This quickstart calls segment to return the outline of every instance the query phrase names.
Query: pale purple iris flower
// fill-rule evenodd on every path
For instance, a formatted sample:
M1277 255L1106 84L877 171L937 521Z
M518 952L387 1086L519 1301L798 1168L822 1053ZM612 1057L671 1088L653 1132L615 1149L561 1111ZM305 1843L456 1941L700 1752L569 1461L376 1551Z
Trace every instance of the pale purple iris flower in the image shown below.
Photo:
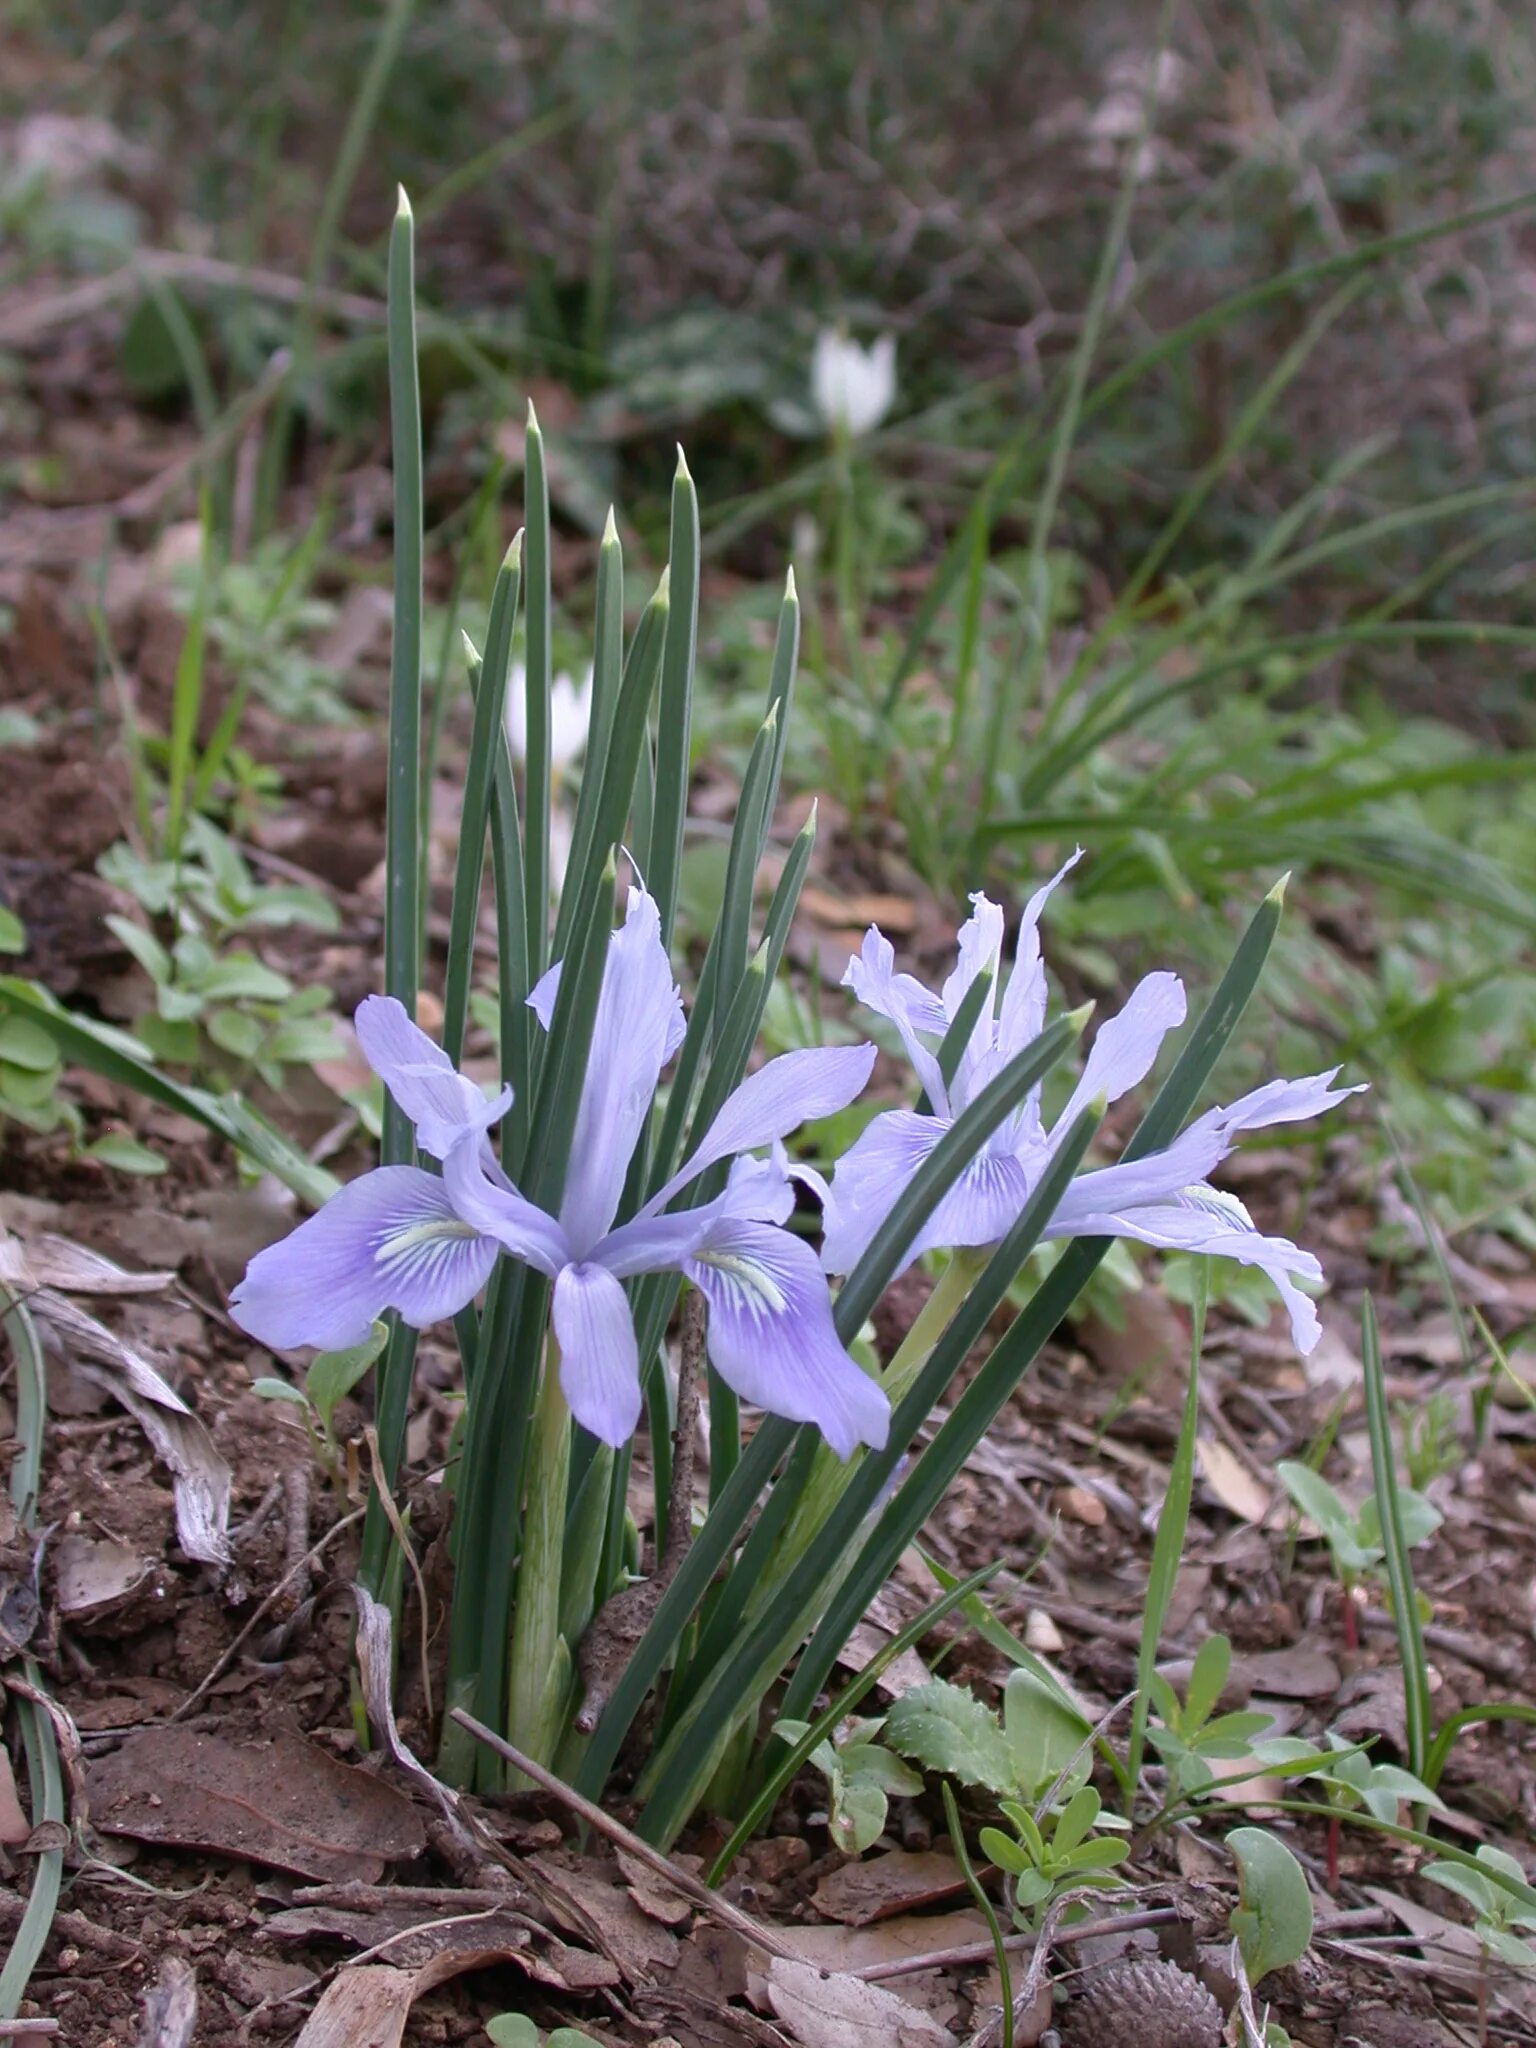
M1047 999L1038 924L1050 894L1081 855L1076 852L1025 906L1011 975L1000 992L1004 913L981 894L972 895L974 914L958 934L958 963L937 995L894 967L893 946L873 925L843 979L861 1001L894 1024L927 1095L932 1112L892 1111L877 1117L838 1163L825 1196L824 1269L848 1273L885 1220L897 1196L969 1101L1043 1029ZM1076 1177L1044 1232L1047 1237L1118 1237L1168 1249L1232 1259L1262 1270L1281 1293L1298 1349L1308 1354L1321 1336L1316 1309L1296 1281L1322 1282L1318 1259L1287 1240L1262 1234L1240 1201L1207 1182L1243 1131L1317 1116L1357 1090L1333 1087L1336 1070L1294 1081L1276 1080L1194 1121L1163 1151ZM963 1172L907 1248L906 1264L930 1248L983 1247L1000 1241L1020 1215L1055 1149L1081 1111L1098 1098L1113 1103L1147 1077L1167 1032L1186 1019L1185 993L1177 975L1155 971L1139 983L1120 1012L1099 1028L1072 1094L1049 1132L1042 1121L1038 1086ZM994 985L949 1085L943 1081L936 1052L974 979L986 969Z
M635 1431L642 1409L640 1359L624 1280L663 1269L682 1271L710 1302L708 1354L723 1380L748 1402L791 1420L816 1424L839 1456L886 1442L890 1403L836 1337L827 1282L809 1245L783 1227L795 1200L780 1141L802 1123L842 1110L867 1084L875 1047L795 1050L769 1062L734 1090L683 1166L628 1223L613 1222L662 1069L678 1050L686 1028L652 897L632 886L623 924L611 937L559 1214L551 1216L521 1195L496 1165L485 1132L510 1106L511 1090L487 1099L390 998L368 997L356 1015L362 1049L442 1172L392 1165L361 1175L286 1239L256 1256L231 1299L241 1327L271 1346L338 1348L360 1342L386 1307L417 1328L453 1315L476 1297L503 1251L551 1278L562 1387L576 1420L604 1442L619 1446ZM725 1191L697 1207L664 1214L670 1202L710 1166L732 1160ZM538 983L528 1003L548 1031L560 973L558 964ZM744 1156L770 1146L768 1159Z

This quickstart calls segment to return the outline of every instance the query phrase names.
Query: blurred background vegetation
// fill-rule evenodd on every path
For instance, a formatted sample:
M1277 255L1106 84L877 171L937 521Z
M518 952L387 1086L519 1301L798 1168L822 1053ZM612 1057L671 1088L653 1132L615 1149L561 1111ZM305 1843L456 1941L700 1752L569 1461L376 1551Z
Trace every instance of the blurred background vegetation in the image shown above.
M131 503L112 533L150 551L201 485L209 540L202 589L210 659L290 734L378 717L375 684L326 653L349 594L388 573L383 248L398 180L417 211L434 613L428 646L456 706L453 623L475 624L518 514L520 425L530 395L551 438L559 602L581 620L610 500L641 584L660 563L675 442L683 441L704 502L704 766L728 777L753 733L778 579L793 560L808 612L791 788L826 799L822 865L854 928L868 899L906 899L915 948L982 882L1011 896L1075 840L1093 855L1055 923L1056 964L1089 994L1156 960L1203 975L1256 895L1292 868L1298 901L1247 1058L1270 1070L1347 1061L1378 1083L1370 1147L1404 1175L1401 1214L1376 1249L1423 1252L1426 1215L1485 1260L1529 1254L1536 1139L1531 684L1536 191L1536 21L1501 4L1078 6L735 0L416 4L21 5L11 8L0 92L0 510L91 502L92 441L60 432L63 415L131 415L189 452L175 488ZM852 442L816 416L808 371L818 331L897 337L897 401L877 430ZM802 979L774 1010L783 1043L827 1029L817 984L838 947L801 949ZM225 812L279 800L270 728ZM706 841L691 909L712 915Z

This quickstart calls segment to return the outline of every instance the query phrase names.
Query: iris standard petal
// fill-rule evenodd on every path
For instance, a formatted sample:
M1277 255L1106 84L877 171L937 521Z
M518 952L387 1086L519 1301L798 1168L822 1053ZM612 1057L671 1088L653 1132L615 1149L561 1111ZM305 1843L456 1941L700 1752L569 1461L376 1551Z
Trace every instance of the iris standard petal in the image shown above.
M358 1006L354 1021L359 1041L370 1065L385 1084L403 1114L414 1124L419 1149L440 1160L465 1132L481 1132L500 1120L513 1101L510 1086L491 1099L472 1081L457 1072L447 1054L411 1020L403 1005L393 997L369 996Z
M991 995L959 1058L949 1090L950 1107L958 1113L976 1094L983 1068L990 1065L996 1042L995 1014L1000 977L1004 922L1003 910L978 891L969 896L974 915L958 931L958 964L944 982L940 997L947 1024L952 1023L973 983L982 972L990 972L993 982Z
M1176 974L1160 971L1144 976L1120 1011L1098 1029L1074 1091L1055 1126L1064 1132L1082 1109L1102 1095L1109 1104L1115 1102L1145 1079L1155 1062L1165 1035L1185 1021L1187 1007L1184 986Z
M817 1426L838 1456L846 1459L860 1443L881 1449L889 1432L890 1402L875 1381L862 1371L837 1338L826 1282L808 1245L788 1232L751 1222L722 1222L684 1270L709 1301L708 1351L717 1372L743 1399L780 1417Z
M894 1110L877 1117L836 1165L826 1205L822 1264L827 1273L850 1273L885 1222L898 1197L950 1127L947 1119ZM899 1271L928 1249L984 1245L999 1241L1016 1220L1028 1197L1030 1181L1022 1160L1011 1152L986 1150L970 1161L906 1248Z
M575 1419L600 1441L619 1448L634 1434L642 1411L638 1350L629 1304L619 1281L601 1265L588 1262L566 1266L558 1275L553 1293L552 1319L560 1350L560 1383Z
M648 1212L663 1209L673 1196L713 1163L781 1140L801 1124L834 1114L856 1099L867 1084L877 1053L873 1043L843 1048L809 1048L783 1053L749 1076L733 1091L680 1171L646 1205Z
M240 1327L276 1350L312 1345L327 1351L361 1343L384 1308L396 1307L405 1321L418 1329L455 1313L471 1301L489 1276L498 1254L497 1244L456 1213L442 1180L420 1168L393 1165L368 1172L346 1186L286 1238L256 1255L231 1295L231 1314Z
M457 1214L503 1249L551 1278L572 1259L571 1248L558 1222L519 1193L497 1166L488 1173L482 1144L464 1143L453 1149L444 1160L442 1183Z
M1059 1214L1048 1230L1047 1236L1100 1236L1128 1238L1160 1249L1183 1251L1233 1260L1263 1270L1281 1294L1290 1316L1293 1340L1303 1356L1312 1352L1322 1331L1314 1304L1294 1283L1293 1275L1321 1285L1324 1275L1316 1257L1288 1240L1260 1234L1245 1208L1235 1197L1202 1185L1185 1189L1175 1201L1150 1206L1089 1213L1065 1224Z
M920 1034L941 1039L948 1024L941 1001L907 973L895 973L893 945L873 924L866 933L860 953L851 958L842 982L869 1008L889 1019L897 1028L910 1061L932 1105L947 1112L948 1098L935 1053L922 1043Z
M717 1222L729 1217L777 1224L786 1221L794 1206L794 1190L780 1147L771 1159L739 1158L734 1163L723 1194L697 1207L660 1216L647 1210L608 1234L590 1255L621 1279L679 1267L707 1237Z
M1079 847L1051 878L1034 893L1026 904L1016 942L1013 968L1002 997L998 1023L998 1053L1004 1062L1033 1042L1043 1029L1047 994L1045 972L1040 948L1039 923L1052 893L1083 855Z
M658 905L644 890L630 888L624 922L610 939L572 1143L560 1219L576 1257L585 1257L609 1230L621 1195L629 1163L682 1016L681 1002L661 937Z

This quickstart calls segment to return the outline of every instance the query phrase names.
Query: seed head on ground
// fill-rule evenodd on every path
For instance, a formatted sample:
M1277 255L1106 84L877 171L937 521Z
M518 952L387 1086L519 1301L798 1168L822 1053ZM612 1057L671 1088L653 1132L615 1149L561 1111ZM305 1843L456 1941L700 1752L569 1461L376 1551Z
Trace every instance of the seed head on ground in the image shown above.
M1223 2022L1220 2005L1205 1987L1174 1963L1147 1959L1114 1965L1084 1980L1068 2009L1060 2028L1063 2048L1222 2048Z

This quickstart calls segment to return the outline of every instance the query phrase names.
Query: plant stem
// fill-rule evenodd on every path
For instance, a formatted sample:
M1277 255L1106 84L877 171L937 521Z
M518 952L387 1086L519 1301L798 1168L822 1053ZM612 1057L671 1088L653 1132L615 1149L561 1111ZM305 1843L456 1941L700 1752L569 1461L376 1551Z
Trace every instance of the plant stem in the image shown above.
M880 1379L894 1411L908 1392L982 1270L994 1247L956 1249ZM818 1447L806 1488L764 1574L762 1590L753 1596L753 1611L760 1607L816 1536L855 1468L854 1462L843 1463L822 1443Z
M522 1558L512 1627L508 1715L509 1739L540 1763L548 1764L554 1755L569 1684L570 1657L559 1630L559 1616L571 1428L570 1412L560 1384L558 1344L552 1329L547 1336L544 1371L535 1414L526 1486Z

